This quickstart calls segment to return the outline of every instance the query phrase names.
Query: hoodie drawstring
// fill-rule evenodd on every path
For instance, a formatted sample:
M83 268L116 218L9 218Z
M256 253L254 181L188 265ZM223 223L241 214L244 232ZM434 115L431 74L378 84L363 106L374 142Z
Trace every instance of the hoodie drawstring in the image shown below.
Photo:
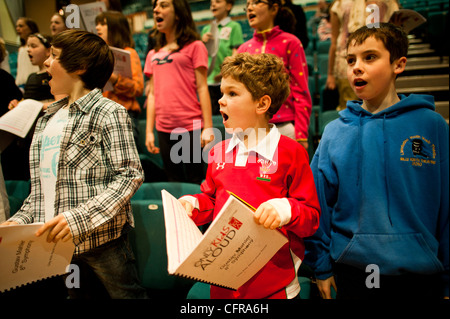
M389 208L390 206L390 202L389 198L390 194L388 178L389 166L388 168L389 158L389 154L386 136L385 126L386 118L386 112L383 116L383 135L384 155L384 170L385 180L386 198L386 202L388 218L391 226L392 226L392 221Z
M362 162L363 158L362 153L362 127L362 113L359 113L359 117L358 136L358 147L357 151L358 157L357 166L358 164L357 171L357 179L356 184L359 188L360 184L360 180L362 173Z

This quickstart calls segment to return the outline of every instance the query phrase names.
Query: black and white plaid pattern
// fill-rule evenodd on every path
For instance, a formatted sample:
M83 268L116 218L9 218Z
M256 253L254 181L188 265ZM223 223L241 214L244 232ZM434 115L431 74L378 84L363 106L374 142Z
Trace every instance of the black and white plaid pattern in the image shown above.
M143 172L133 137L130 118L124 107L104 97L99 89L95 89L72 104L69 109L69 121L64 129L61 145L56 186L55 213L64 215L70 227L76 247L75 253L81 253L117 238L130 227L135 226L131 209L130 199L143 182ZM10 219L21 223L44 222L45 217L43 192L41 188L39 165L43 131L50 118L62 107L68 104L67 98L50 105L45 115L38 120L30 150L31 192L21 209Z

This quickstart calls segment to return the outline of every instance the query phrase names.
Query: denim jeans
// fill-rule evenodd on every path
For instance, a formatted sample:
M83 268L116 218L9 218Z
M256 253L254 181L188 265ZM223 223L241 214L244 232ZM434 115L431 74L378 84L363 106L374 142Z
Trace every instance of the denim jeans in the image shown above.
M80 298L93 299L103 298L124 299L138 299L147 298L147 294L145 289L139 285L134 255L130 247L127 235L122 235L121 237L84 253L73 257L72 264L78 265L80 272L80 287L68 289L70 299Z

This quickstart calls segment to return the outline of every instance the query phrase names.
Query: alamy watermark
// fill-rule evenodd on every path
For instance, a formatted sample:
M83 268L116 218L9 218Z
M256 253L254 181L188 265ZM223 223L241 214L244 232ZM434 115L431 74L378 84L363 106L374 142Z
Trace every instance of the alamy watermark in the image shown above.
M233 163L234 160L232 154L226 153L224 149L216 149L213 153L210 153L212 147L217 143L225 139L227 136L223 136L223 131L215 127L205 129L208 131L202 133L200 120L194 120L193 123L192 141L188 130L184 128L177 128L173 130L170 135L170 139L177 141L172 147L170 151L170 158L173 163L197 163L214 161L216 163ZM267 130L264 128L249 128L245 130L238 128L225 128L228 136L235 135L241 142L245 141L247 145L258 146L258 152L265 154L271 153L271 149L273 145L269 139L260 138L267 135ZM207 134L214 135L214 140L210 142L203 148L201 148L200 139L201 141L201 134ZM258 158L249 155L248 163L254 163L258 162ZM272 161L278 162L278 153L276 148L273 155Z
M77 264L69 264L66 268L66 275L65 284L68 289L80 288L80 270ZM369 275L366 277L365 284L368 289L380 288L380 270L378 265L374 264L370 264L366 266L365 272Z
M379 7L375 4L370 4L366 6L366 13L368 13L368 15L365 22L368 27L373 28L373 27L378 28L380 27L380 11Z
M77 264L69 264L66 268L66 273L67 273L65 281L66 288L71 289L76 288L80 288L80 270Z
M73 4L69 4L69 5L65 7L65 11L66 19L65 23L67 28L77 28L77 29L81 27L81 23L80 10L78 5Z
M366 266L365 272L370 274L366 277L365 283L366 287L370 289L375 288L380 288L380 270L377 264L370 264Z
M80 9L78 5L74 4L69 4L64 8L66 19L65 23L67 28L81 28L81 20ZM366 12L368 15L366 18L366 25L373 27L380 28L380 10L377 4L368 4L366 7Z

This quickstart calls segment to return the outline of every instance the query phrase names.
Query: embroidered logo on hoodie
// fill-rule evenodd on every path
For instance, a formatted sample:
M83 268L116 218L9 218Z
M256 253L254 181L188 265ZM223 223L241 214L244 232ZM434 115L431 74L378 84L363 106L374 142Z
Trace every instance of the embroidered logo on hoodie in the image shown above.
M404 140L401 146L400 153L401 156L400 159L403 162L410 162L412 166L421 167L424 165L435 165L436 163L435 159L436 153L435 145L429 140L424 137L416 135L418 136L411 136L407 139Z

